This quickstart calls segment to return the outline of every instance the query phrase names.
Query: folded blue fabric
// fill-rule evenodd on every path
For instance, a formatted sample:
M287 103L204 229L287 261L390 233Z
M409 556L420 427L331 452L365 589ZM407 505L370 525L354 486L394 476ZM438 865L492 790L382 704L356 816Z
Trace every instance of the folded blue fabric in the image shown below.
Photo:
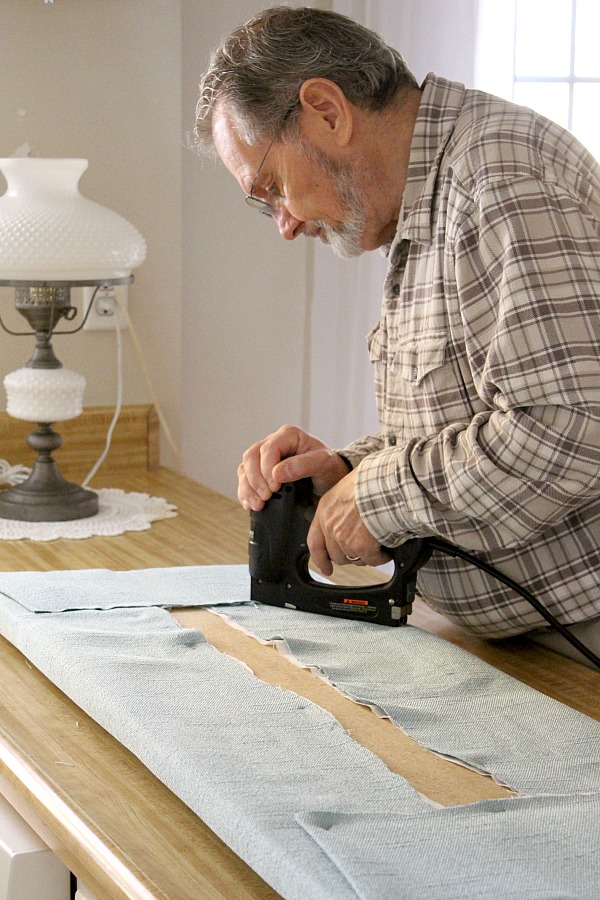
M298 820L346 876L348 882L361 900L461 900L472 897L478 900L503 900L529 898L544 900L565 900L569 898L598 898L600 886L600 794L557 797L542 797L487 801L443 810L424 808L416 813L412 808L383 815L374 814L316 813L298 816Z
M1 573L0 578L0 594L34 612L56 612L81 609L103 609L146 606L178 607L244 603L250 601L250 578L247 566L195 566L172 568L153 568L130 571L116 571L101 569L55 571L34 573L28 572Z

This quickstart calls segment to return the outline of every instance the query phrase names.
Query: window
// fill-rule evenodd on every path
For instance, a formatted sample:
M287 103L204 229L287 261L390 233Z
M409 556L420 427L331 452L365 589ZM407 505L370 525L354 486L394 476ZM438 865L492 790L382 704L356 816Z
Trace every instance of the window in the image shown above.
M476 86L530 107L568 128L600 159L600 3L596 0L514 0L501 4L491 0L480 0L476 76Z
M600 19L600 5L597 0L517 0L515 22L514 78L513 97L515 102L532 107L573 131L596 156L600 157Z

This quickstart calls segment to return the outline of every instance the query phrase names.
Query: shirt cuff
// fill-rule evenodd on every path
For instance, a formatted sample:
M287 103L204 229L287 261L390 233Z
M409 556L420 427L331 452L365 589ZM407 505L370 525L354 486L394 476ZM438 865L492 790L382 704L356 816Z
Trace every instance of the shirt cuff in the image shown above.
M401 451L397 448L386 448L363 459L356 468L355 497L359 513L363 522L373 537L386 547L396 547L415 535L418 525L411 521L403 504L400 474L402 468Z
M343 461L348 467L349 471L352 471L355 467L358 461L359 460L352 460L349 455L336 449L335 453L343 460Z

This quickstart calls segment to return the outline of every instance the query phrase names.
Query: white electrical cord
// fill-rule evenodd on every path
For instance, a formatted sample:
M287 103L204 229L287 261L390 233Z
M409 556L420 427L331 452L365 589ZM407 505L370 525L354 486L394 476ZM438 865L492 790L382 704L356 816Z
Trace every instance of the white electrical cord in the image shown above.
M110 447L114 430L121 412L123 395L123 348L121 324L119 317L119 302L115 296L115 306L114 311L116 331L117 347L117 400L114 414L107 433L105 448L83 482L82 487L87 487L89 483L105 460L108 454Z
M140 366L146 382L150 396L166 438L178 462L181 463L181 454L179 448L175 442L164 415L148 373L141 345L128 310L126 307L122 307L122 312L127 323L135 349L137 353Z
M25 466L19 464L15 465L11 465L8 461L0 458L0 483L5 483L13 486L21 483L27 479L31 473L31 469Z
M117 343L117 401L115 411L107 433L106 444L101 455L83 482L82 486L87 487L89 483L107 457L110 447L114 430L121 412L123 397L123 347L121 323L119 316L119 308L123 315L130 331L132 339L147 386L160 423L164 431L166 438L178 461L180 462L180 452L174 440L156 396L155 390L149 377L141 345L136 331L126 306L120 306L118 297L114 295L115 311L114 309Z

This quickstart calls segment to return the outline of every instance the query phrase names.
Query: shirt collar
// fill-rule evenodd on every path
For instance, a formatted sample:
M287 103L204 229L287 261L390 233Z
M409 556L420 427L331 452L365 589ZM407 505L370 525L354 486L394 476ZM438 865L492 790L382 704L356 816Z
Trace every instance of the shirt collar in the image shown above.
M402 203L396 235L390 247L390 253L395 244L406 239L426 244L431 242L437 205L438 175L443 156L464 101L465 86L458 82L453 82L430 73L426 78L422 87L423 93L412 138L409 160L407 181Z

